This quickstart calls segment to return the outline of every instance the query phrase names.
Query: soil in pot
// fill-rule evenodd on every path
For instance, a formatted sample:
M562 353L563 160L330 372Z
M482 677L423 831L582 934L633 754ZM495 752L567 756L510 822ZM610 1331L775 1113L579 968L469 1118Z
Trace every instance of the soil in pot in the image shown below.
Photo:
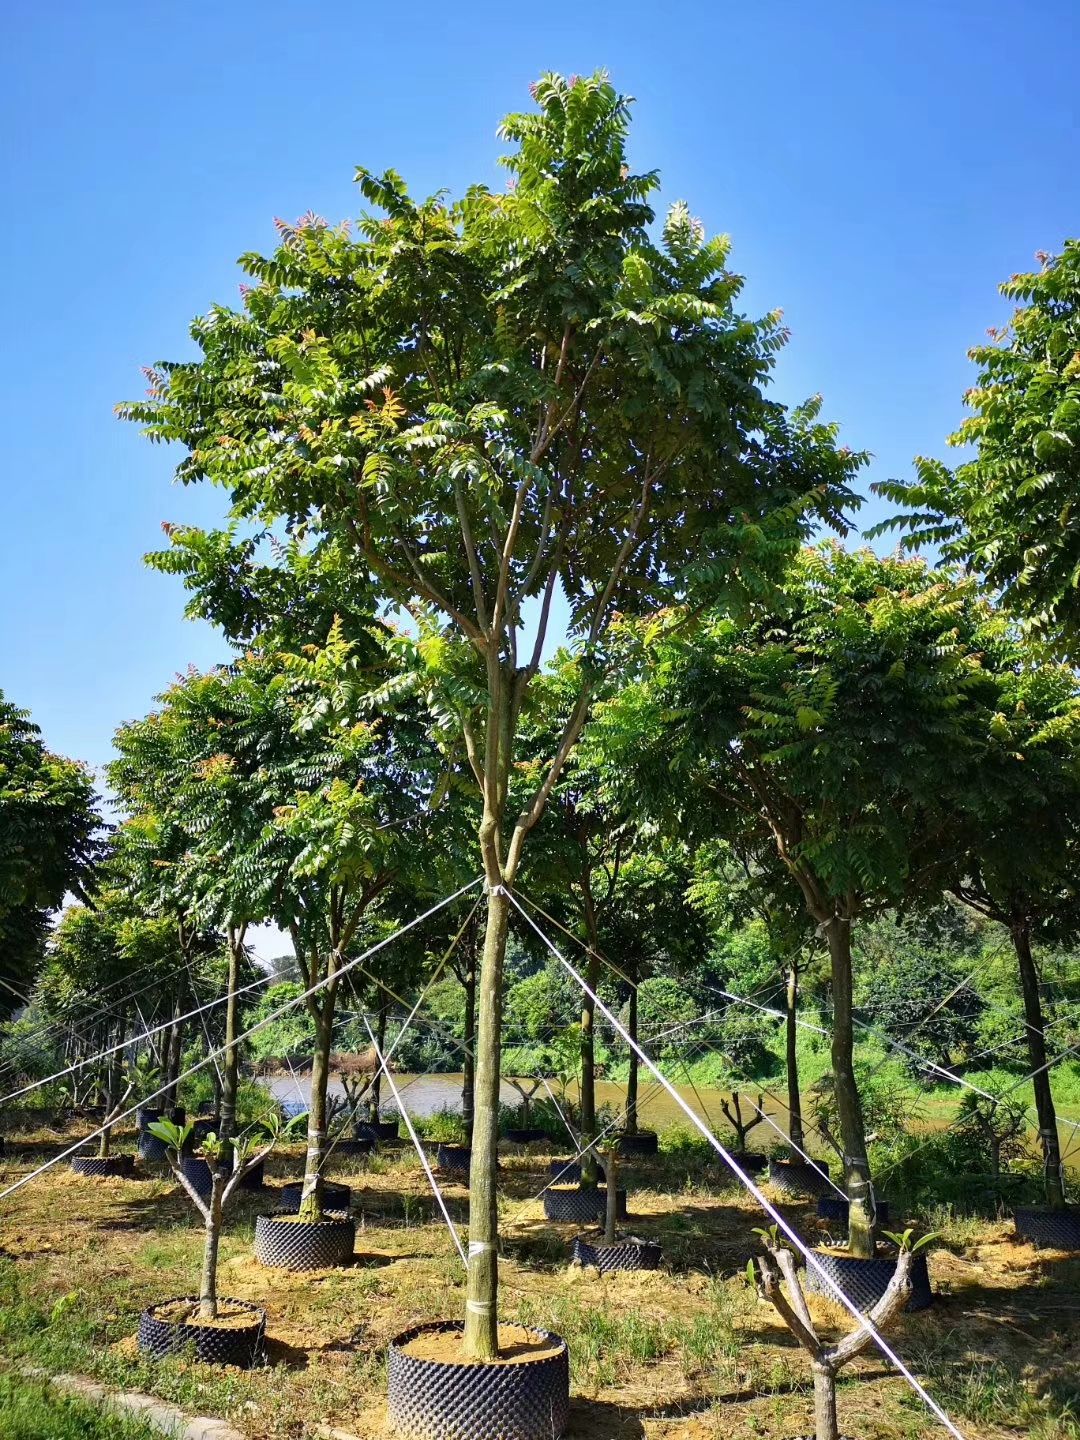
M558 1440L566 1428L569 1410L569 1368L567 1347L559 1336L510 1325L499 1326L500 1358L482 1363L464 1356L461 1346L463 1328L459 1322L437 1322L405 1332L390 1343L388 1372L389 1415L393 1432L410 1440Z
M732 1157L744 1172L753 1175L764 1173L768 1166L768 1158L763 1154L752 1152L732 1152Z
M266 1318L264 1311L248 1303L231 1299L219 1299L217 1318L199 1319L199 1301L190 1296L148 1307L140 1316L138 1340L140 1350L156 1358L184 1352L192 1347L197 1358L203 1362L227 1364L248 1368L262 1357Z

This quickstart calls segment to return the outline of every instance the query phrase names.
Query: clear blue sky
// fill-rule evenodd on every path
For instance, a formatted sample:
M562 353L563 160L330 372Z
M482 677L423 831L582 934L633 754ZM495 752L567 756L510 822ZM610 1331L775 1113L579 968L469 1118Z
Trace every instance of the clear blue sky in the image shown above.
M778 394L793 401L820 389L850 444L874 450L876 475L905 473L915 452L941 452L971 374L964 353L1002 313L995 284L1080 229L1080 0L909 0L903 4L791 0L507 3L319 4L263 0L148 5L120 0L6 0L0 97L6 220L0 232L6 320L0 354L4 496L0 559L0 689L33 712L53 747L100 765L116 723L142 713L176 670L220 656L211 632L183 620L180 586L143 568L141 554L160 543L160 520L211 520L221 497L171 490L169 458L112 417L114 402L141 394L140 364L188 354L187 321L211 302L236 299L236 255L273 244L272 218L315 210L333 220L358 213L354 165L399 168L418 192L482 179L497 184L495 126L503 112L528 105L527 84L545 68L582 73L606 65L618 86L638 97L633 163L662 169L665 201L684 196L708 227L733 234L733 264L748 275L747 308L783 307L794 334L778 375Z

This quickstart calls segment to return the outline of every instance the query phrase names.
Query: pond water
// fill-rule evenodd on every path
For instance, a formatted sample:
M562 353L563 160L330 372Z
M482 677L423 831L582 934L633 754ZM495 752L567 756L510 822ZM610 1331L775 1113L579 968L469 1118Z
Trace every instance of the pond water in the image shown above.
M459 1073L414 1075L394 1074L394 1082L409 1115L428 1116L443 1109L460 1113L463 1076ZM678 1123L690 1129L690 1122L672 1097L644 1075L639 1086L639 1124L661 1132ZM705 1120L721 1138L728 1132L720 1101L731 1093L710 1088L675 1086L676 1090L698 1116ZM296 1111L306 1108L310 1095L310 1079L306 1076L276 1075L263 1081L287 1110ZM597 1105L621 1109L625 1103L625 1084L597 1080L596 1085ZM786 1134L783 1107L766 1096L763 1107L774 1123ZM777 1133L766 1125L755 1130L753 1141L769 1149L767 1137L778 1141ZM520 1096L512 1086L503 1081L500 1097L506 1105L520 1104ZM382 1092L383 1110L392 1104L392 1093L384 1078ZM331 1081L330 1092L340 1096L344 1093L340 1083ZM542 1088L536 1098L547 1096Z

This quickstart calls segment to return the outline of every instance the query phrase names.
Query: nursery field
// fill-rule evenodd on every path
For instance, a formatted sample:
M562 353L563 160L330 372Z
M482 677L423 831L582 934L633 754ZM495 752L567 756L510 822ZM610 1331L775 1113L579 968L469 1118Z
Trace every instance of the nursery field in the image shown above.
M8 1198L0 1244L0 1351L8 1375L26 1366L77 1373L162 1396L196 1413L226 1417L252 1440L299 1440L325 1426L368 1440L387 1434L385 1352L390 1337L416 1321L458 1315L464 1303L461 1266L415 1153L331 1165L335 1177L351 1182L358 1224L355 1260L347 1269L302 1273L266 1270L252 1258L254 1216L274 1208L275 1189L302 1169L302 1153L295 1147L273 1155L265 1191L239 1200L222 1243L222 1290L266 1306L270 1363L249 1372L176 1360L155 1364L140 1357L134 1338L139 1312L147 1303L191 1290L203 1243L188 1200L167 1175L90 1185L61 1166ZM707 1437L790 1437L808 1428L812 1405L804 1358L772 1309L746 1286L745 1265L756 1244L757 1207L704 1153L684 1149L622 1166L629 1191L630 1232L662 1242L665 1260L660 1272L604 1276L567 1265L574 1227L551 1224L536 1196L547 1180L548 1153L504 1153L500 1175L501 1301L505 1321L549 1328L567 1337L572 1365L571 1440L703 1440ZM1042 1440L1080 1438L1080 1260L1016 1242L1011 1224L938 1215L920 1217L941 1234L929 1263L938 1301L931 1310L902 1318L891 1338L898 1352L925 1380L970 1440L1026 1435ZM840 1386L841 1426L867 1440L926 1435L930 1418L906 1385L871 1351L844 1373ZM61 1147L55 1132L28 1133L4 1163L4 1180L15 1179ZM807 1238L825 1237L809 1201L780 1207ZM444 1183L452 1217L464 1224L468 1197L463 1185ZM848 1328L826 1300L810 1299L816 1320Z

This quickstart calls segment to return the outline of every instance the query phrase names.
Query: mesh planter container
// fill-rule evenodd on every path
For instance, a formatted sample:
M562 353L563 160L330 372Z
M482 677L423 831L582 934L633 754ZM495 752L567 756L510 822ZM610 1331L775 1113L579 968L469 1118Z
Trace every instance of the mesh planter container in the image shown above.
M142 1130L139 1134L137 1147L139 1156L145 1161L153 1163L164 1163L167 1159L167 1146L163 1141L146 1130Z
M201 1144L211 1133L220 1136L221 1130L221 1116L200 1116L193 1121L190 1142L194 1145Z
M129 1155L118 1155L104 1158L98 1157L73 1157L70 1163L71 1171L75 1174L94 1179L113 1178L135 1178L134 1157Z
M160 1108L141 1106L136 1110L136 1126L139 1131L146 1129L148 1125L162 1118L163 1112Z
M343 1214L327 1214L322 1221L299 1222L290 1215L280 1214L257 1216L255 1235L255 1256L265 1266L297 1271L333 1268L351 1264L355 1243L355 1223L350 1216Z
M549 1174L556 1182L564 1184L579 1184L581 1180L581 1162L566 1160L551 1161L549 1167ZM605 1171L603 1165L598 1165L597 1169L598 1175L602 1181L605 1177Z
M192 1156L182 1156L180 1165L181 1170L187 1180L202 1197L211 1195L213 1178L209 1164L204 1158Z
M595 1223L603 1220L606 1212L607 1199L605 1186L586 1188L555 1186L546 1190L543 1196L545 1216L548 1220L558 1223ZM617 1213L619 1218L627 1218L626 1190L619 1186L616 1193Z
M335 1155L342 1157L357 1157L366 1158L371 1156L377 1148L377 1142L373 1137L365 1136L356 1138L342 1138L333 1143L330 1153L331 1158Z
M819 1197L817 1204L817 1214L819 1218L839 1222L846 1226L849 1215L849 1202L832 1193ZM890 1220L890 1207L888 1201L878 1200L876 1208L877 1221L881 1224L888 1224Z
M266 1316L264 1311L245 1302L229 1299L218 1302L251 1313L250 1323L225 1327L195 1323L179 1324L175 1320L162 1318L160 1312L165 1308L182 1302L172 1301L146 1308L140 1317L137 1342L141 1351L157 1359L184 1352L193 1346L196 1357L206 1363L227 1364L249 1369L263 1357ZM184 1297L183 1303L198 1304L197 1297Z
M439 1144L436 1153L436 1162L439 1169L453 1174L468 1177L471 1163L471 1148L466 1146Z
M654 1132L643 1130L632 1133L622 1133L618 1135L618 1150L621 1155L650 1156L658 1154L658 1135Z
M1038 1246L1067 1250L1080 1250L1080 1211L1074 1208L1062 1211L1042 1208L1018 1208L1014 1215L1017 1238L1028 1240Z
M767 1170L769 1163L768 1159L765 1155L755 1152L737 1152L731 1151L732 1157L746 1173L754 1175L762 1174ZM723 1166L723 1161L717 1156L717 1158Z
M390 1344L388 1366L389 1418L393 1432L407 1440L556 1440L564 1433L569 1417L569 1358L565 1342L548 1332L536 1331L537 1336L559 1348L550 1356L508 1364L450 1363L411 1357L403 1347L422 1333L462 1331L461 1323L448 1321L419 1326L398 1335Z
M517 1128L511 1128L506 1131L506 1139L512 1143L525 1145L539 1143L548 1139L547 1132L541 1129Z
M325 1208L345 1212L350 1208L352 1192L349 1186L331 1182L323 1182L323 1204ZM299 1213L303 1188L303 1180L286 1184L280 1192L281 1209L283 1213Z
M263 1189L265 1174L265 1160L260 1160L258 1164L246 1174L237 1187L241 1191L257 1191Z
M829 1168L824 1162L788 1161L770 1160L768 1168L769 1181L783 1194L798 1198L815 1198L831 1193L831 1188L828 1182Z
M634 1237L619 1240L611 1245L579 1235L574 1239L572 1260L578 1264L597 1268L602 1275L615 1271L657 1270L663 1253L659 1244Z
M818 1249L813 1252L824 1270L862 1312L868 1311L884 1294L896 1268L896 1256L888 1256L866 1259L834 1254ZM912 1312L923 1310L933 1303L926 1253L922 1250L914 1256L910 1275L911 1289L906 1310ZM806 1288L815 1293L832 1295L816 1272L807 1266L804 1275Z
M373 1132L375 1139L380 1142L393 1141L400 1139L399 1121L384 1121L380 1120L375 1122L367 1122L366 1127L358 1127L358 1133L365 1128Z

